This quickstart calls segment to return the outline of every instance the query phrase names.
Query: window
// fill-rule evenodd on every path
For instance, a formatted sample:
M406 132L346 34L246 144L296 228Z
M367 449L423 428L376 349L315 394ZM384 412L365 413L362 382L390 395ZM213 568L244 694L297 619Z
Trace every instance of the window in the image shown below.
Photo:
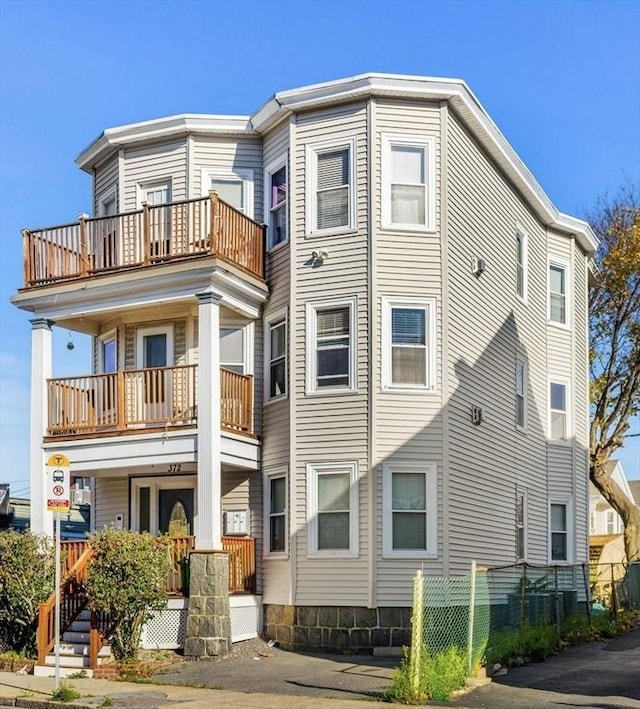
M358 556L358 516L357 467L355 463L332 463L320 465L307 465L308 529L308 554L313 555L344 556Z
M355 310L356 300L352 299L327 302L307 305L307 393L330 391L352 391L356 390L355 363Z
M607 529L606 533L610 535L615 533L614 513L611 509L606 512L606 529Z
M437 552L437 542L436 465L432 463L417 464L400 462L384 465L383 472L383 551L385 556L422 557L435 556Z
M527 271L528 247L526 234L519 229L516 233L516 293L522 300L526 300L527 294Z
M435 162L434 164L435 146L433 138L429 137L397 135L384 135L383 140L383 206L382 219L383 227L416 230L434 229L435 194L434 189Z
M518 491L516 495L516 560L519 561L526 559L526 496L524 492Z
M245 331L244 327L220 327L220 366L243 375L246 371L245 360Z
M144 184L138 186L138 205L146 204L150 207L149 214L149 234L150 238L149 243L145 247L148 251L148 255L152 258L159 259L171 255L172 246L171 241L172 209L168 206L163 207L158 205L168 205L172 199L172 185L171 180Z
M550 506L551 559L551 561L569 561L568 525L568 505L564 503L563 504L553 503Z
M265 174L266 197L265 204L265 215L268 225L268 248L270 249L279 244L287 241L288 235L288 223L287 200L288 194L286 158L266 167Z
M521 429L526 428L527 410L527 366L525 360L516 359L516 380L515 384L516 394L516 426Z
M590 512L589 520L589 524L590 534L594 535L595 533L596 535L596 516L594 511Z
M254 212L253 202L254 196L254 175L253 170L245 169L226 170L211 168L203 168L201 172L201 196L208 196L211 191L216 192L222 200L253 219Z
M567 307L568 285L568 266L553 262L549 264L549 319L552 323L564 325L568 325L568 311Z
M276 555L287 552L287 476L283 474L269 476L265 491L267 496L265 501L266 515L268 522L268 530L266 530L267 548L267 553Z
M569 436L569 431L568 410L567 406L568 398L568 384L562 381L552 380L550 383L550 405L549 436L552 440L559 441L566 441Z
M355 150L355 138L345 142L312 146L308 146L307 151L308 186L307 191L307 235L319 233L340 233L355 227L355 197L353 193L354 178L353 157Z
M434 347L435 335L435 299L412 299L404 300L389 298L382 298L383 309L382 336L384 344L382 367L382 388L397 388L433 389L435 381Z
M268 400L286 396L287 392L287 321L285 313L280 313L265 319L265 360L267 368L265 381L266 387L265 395Z

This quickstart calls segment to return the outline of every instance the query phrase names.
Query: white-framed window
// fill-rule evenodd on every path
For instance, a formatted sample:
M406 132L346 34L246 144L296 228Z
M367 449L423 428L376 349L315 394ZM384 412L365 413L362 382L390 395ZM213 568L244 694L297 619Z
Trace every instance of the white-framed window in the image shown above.
M100 197L98 201L98 217L107 217L116 215L118 211L117 200L117 191L115 187L113 187Z
M521 561L526 560L527 540L527 497L525 491L519 490L516 493L515 527L516 537L516 561Z
M142 327L137 330L137 369L143 369L161 367L169 367L174 365L173 344L173 325L169 323L164 325L149 327Z
M549 507L549 558L551 562L570 562L572 558L571 549L572 543L572 507L569 501L559 501L551 500Z
M606 534L610 535L616 532L615 528L615 524L614 511L612 510L607 510L606 515Z
M265 220L268 226L267 231L267 248L271 249L280 244L288 241L288 169L286 155L269 164L265 169L264 179L265 189Z
M117 371L118 365L117 330L113 329L98 336L97 340L98 348L98 365L100 373L113 373Z
M524 230L518 228L516 232L515 239L516 273L516 293L519 298L526 302L528 286L528 236Z
M432 231L435 227L435 138L428 136L396 135L383 134L382 139L382 179L383 183L382 218L382 227L409 230Z
M212 168L208 167L201 170L201 196L208 196L211 191L216 192L222 200L245 214L252 219L254 215L254 170L241 168L233 169Z
M569 384L568 380L561 378L551 378L549 382L549 438L553 441L559 442L568 441L570 436L569 396L570 398Z
M357 557L359 549L358 528L358 489L357 466L356 462L334 462L322 464L307 464L307 515L308 537L308 556Z
M265 400L271 400L286 397L288 389L287 384L288 373L287 368L288 341L287 334L287 318L286 309L268 316L264 321L265 347L264 361L265 365Z
M223 326L220 327L220 366L240 374L244 374L246 370L245 339L245 327Z
M548 287L549 311L548 315L550 323L565 326L569 326L569 268L568 264L554 260L549 260Z
M137 200L139 208L144 202L151 206L170 203L172 199L172 183L171 179L165 179L146 183L140 183L137 188Z
M306 236L344 233L356 229L355 171L354 166L356 142L354 137L346 140L327 143L308 145L306 151L307 178L306 203Z
M516 360L515 396L516 402L516 427L522 430L526 429L527 421L527 399L528 377L527 361L519 357Z
M345 299L306 303L307 337L307 394L348 392L357 390L356 371L356 312L357 306L356 297Z
M389 557L424 558L437 556L437 465L431 461L422 463L399 461L392 461L383 465L383 556Z
M286 556L288 552L288 527L287 523L288 511L287 474L283 471L267 475L264 490L265 548L265 556Z
M430 390L435 389L435 315L436 311L435 298L411 299L382 297L382 389L399 388Z

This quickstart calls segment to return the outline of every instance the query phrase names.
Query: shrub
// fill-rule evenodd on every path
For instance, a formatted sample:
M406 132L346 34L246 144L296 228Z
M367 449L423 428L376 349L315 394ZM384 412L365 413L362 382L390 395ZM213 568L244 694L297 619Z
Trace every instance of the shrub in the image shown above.
M91 535L94 556L89 567L86 585L90 608L109 615L112 623L111 650L116 660L122 662L136 659L143 625L150 618L153 611L166 607L166 596L165 589L168 570L168 553L165 539L154 537L147 533L138 533L109 528Z
M47 537L26 533L19 533L12 531L2 531L0 535L0 621L0 651L10 649L26 655L34 654L36 646L36 634L39 603L46 601L54 589L55 571L55 558L52 552L52 543Z

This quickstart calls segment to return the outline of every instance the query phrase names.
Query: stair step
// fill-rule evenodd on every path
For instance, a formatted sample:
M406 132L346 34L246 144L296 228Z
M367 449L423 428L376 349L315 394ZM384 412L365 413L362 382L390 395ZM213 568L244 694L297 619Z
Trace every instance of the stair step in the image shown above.
M93 670L88 668L66 667L60 666L60 678L66 678L76 674L80 671L84 671L87 677L93 677ZM55 673L55 667L48 665L36 665L33 672L34 676L45 677L53 677Z
M82 620L78 620L76 619L70 624L69 629L75 632L84 632L88 633L90 630L90 621Z
M88 644L90 640L90 636L89 631L82 631L68 630L63 633L62 639L64 643L68 643L73 644L77 643L84 644Z
M75 668L77 669L88 668L89 664L89 659L88 655L82 655L66 654L63 656L61 652L60 659L60 666L67 668ZM45 666L51 667L55 667L55 655L51 654L45 657Z

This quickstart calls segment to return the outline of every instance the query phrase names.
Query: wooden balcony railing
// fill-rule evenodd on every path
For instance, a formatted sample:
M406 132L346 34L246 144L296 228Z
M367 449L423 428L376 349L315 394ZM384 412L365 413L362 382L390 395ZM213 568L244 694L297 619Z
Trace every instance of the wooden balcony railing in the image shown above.
M48 436L87 435L104 432L118 432L135 429L193 425L197 424L197 365L181 366L128 370L111 373L48 380ZM244 433L252 433L253 377L221 369L221 428Z
M160 205L144 205L142 209L106 217L84 218L75 223L35 230L23 230L24 287L28 288L120 270L144 267L177 259L210 255L225 259L258 278L263 279L264 227L220 199L217 194L211 193L209 197L187 200Z

